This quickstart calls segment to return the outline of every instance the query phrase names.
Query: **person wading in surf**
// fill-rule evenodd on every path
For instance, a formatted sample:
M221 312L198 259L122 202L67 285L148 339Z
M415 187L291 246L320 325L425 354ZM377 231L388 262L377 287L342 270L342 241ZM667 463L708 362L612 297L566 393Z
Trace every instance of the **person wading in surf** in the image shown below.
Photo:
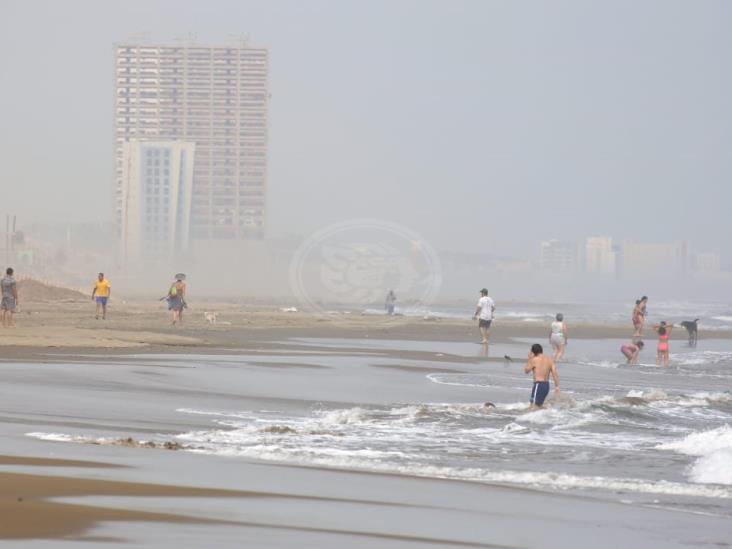
M530 401L532 409L542 407L550 389L549 382L550 375L554 381L556 394L560 394L560 385L558 373L555 364L553 360L543 354L543 347L539 344L533 344L529 353L527 362L524 371L527 374L533 372L534 385L532 389Z
M481 344L486 345L489 343L490 329L495 309L495 304L492 298L488 297L488 290L484 287L480 292L481 296L477 304L473 319L474 320L479 319L479 330L482 337Z

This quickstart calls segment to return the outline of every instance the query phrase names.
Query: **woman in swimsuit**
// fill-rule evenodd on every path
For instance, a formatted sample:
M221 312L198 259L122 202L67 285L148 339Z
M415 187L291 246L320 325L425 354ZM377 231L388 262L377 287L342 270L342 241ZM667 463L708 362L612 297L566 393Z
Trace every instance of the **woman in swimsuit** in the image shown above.
M565 351L565 347L567 343L567 329L566 325L563 321L563 314L560 313L555 316L556 320L551 325L549 340L554 350L553 361L558 362L563 356Z
M626 344L621 347L621 353L625 356L627 360L627 364L637 364L640 352L644 346L644 341L639 341L636 343L632 343Z
M647 296L643 296L640 300L636 300L632 315L632 320L635 330L633 336L635 338L641 338L643 327L645 322L647 302L648 300Z
M660 365L662 361L664 366L669 366L669 339L673 326L668 324L664 321L660 325L654 326L654 330L658 333L657 358L657 365Z

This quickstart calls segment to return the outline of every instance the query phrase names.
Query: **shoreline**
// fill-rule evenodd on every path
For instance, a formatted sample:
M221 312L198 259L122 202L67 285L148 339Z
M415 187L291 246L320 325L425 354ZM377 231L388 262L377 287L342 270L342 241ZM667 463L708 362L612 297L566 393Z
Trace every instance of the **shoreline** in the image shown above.
M62 310L47 302L29 303L17 316L15 328L0 328L0 346L6 358L22 359L39 358L49 352L71 356L87 353L97 355L111 351L119 354L168 352L173 353L197 350L252 350L265 341L272 345L295 338L382 339L388 340L477 342L478 332L476 323L469 320L394 316L284 312L268 307L244 307L214 303L193 307L186 311L183 326L170 326L166 313L160 306L143 303L121 303L111 309L107 320L94 320L92 305L85 303L67 303ZM549 323L498 319L494 322L491 332L491 343L509 343L519 338L533 338L542 344L548 339ZM570 333L570 346L573 339L632 339L632 326L612 324L572 324L568 322ZM701 330L698 340L713 339L732 340L732 330ZM219 315L217 325L208 324L204 319L204 313L215 309ZM687 340L686 332L677 327L670 340L683 343ZM649 328L643 337L648 341L655 341L655 335Z
M210 454L195 451L201 440L176 438L180 433L217 433L219 415L250 411L259 422L269 411L278 410L285 425L322 407L338 410L436 402L473 403L523 400L512 383L482 386L444 385L425 379L429 374L518 376L517 383L530 382L519 373L527 340L547 341L549 327L520 321L497 321L490 337L500 356L482 356L476 322L362 315L324 315L231 307L218 309L226 324L208 325L197 307L189 310L185 326L170 328L160 308L136 305L113 311L108 321L95 321L88 303L62 311L40 306L19 319L20 327L0 331L0 368L5 401L0 426L7 446L0 460L0 507L9 522L0 522L0 538L142 543L153 548L178 544L184 531L186 546L294 546L345 547L437 547L537 546L532 534L524 529L527 509L535 526L546 532L551 546L583 545L674 546L721 543L728 516L719 511L703 518L692 509L654 508L652 492L552 488L542 485L473 480L344 465L276 461L235 453ZM571 327L577 350L629 335L629 327L587 325ZM590 383L608 383L615 370L593 370ZM569 386L574 375L586 380L590 365L566 369ZM515 369L504 363L504 351L517 356ZM291 435L277 430L261 434L265 447L270 436ZM685 345L684 333L674 336L674 346ZM633 369L617 376L632 384ZM25 338L27 345L11 345L11 337ZM214 411L214 415L180 413L190 410ZM499 458L486 469L507 467ZM326 431L327 436L339 436L337 428Z

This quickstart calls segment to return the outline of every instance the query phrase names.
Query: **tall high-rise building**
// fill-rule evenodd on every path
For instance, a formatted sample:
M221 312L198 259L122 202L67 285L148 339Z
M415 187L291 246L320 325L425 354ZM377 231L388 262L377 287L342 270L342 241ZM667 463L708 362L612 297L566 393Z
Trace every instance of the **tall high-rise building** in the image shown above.
M244 45L212 47L192 45L162 45L129 43L115 45L115 168L116 190L115 201L117 234L122 239L125 225L124 171L123 164L125 145L131 141L178 141L195 144L192 179L192 198L190 214L190 237L194 240L260 238L264 234L265 216L268 84L268 55L266 50L251 48Z
M173 258L189 250L193 176L194 144L178 141L142 141L134 139L123 144L122 181L122 216L120 244L123 260L129 261Z

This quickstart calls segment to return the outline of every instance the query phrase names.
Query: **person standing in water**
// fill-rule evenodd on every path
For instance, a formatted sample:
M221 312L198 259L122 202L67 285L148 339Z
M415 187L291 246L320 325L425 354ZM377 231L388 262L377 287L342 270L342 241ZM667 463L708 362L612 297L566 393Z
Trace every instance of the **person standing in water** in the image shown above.
M549 340L554 352L553 360L557 362L561 360L564 354L566 345L568 340L568 330L566 324L563 320L563 313L558 313L555 318L557 319L551 323Z
M639 359L639 355L644 346L644 341L637 341L626 344L621 347L621 353L625 356L627 360L627 364L637 364Z
M560 393L560 385L558 373L554 361L543 354L543 347L539 344L533 344L529 353L527 362L524 369L525 374L532 373L534 382L532 389L530 400L531 408L538 408L542 407L550 389L549 378L551 376L554 382L556 395Z
M481 344L489 344L490 328L494 314L495 308L495 303L488 295L488 290L484 287L480 292L481 297L479 299L473 318L473 320L479 319L479 329L482 337Z
M641 301L639 298L635 303L632 314L632 321L634 328L633 338L641 338L644 318L641 308Z
M388 315L392 316L395 312L395 304L397 299L394 291L390 289L386 296L385 301L385 309Z
M673 324L668 324L663 320L660 325L653 326L658 335L657 354L657 359L656 364L660 366L662 362L666 368L669 364L669 338L673 328Z
M18 296L17 285L13 275L15 271L10 267L6 269L6 276L0 280L0 289L2 298L0 304L0 308L2 311L2 322L4 327L10 327L15 326L14 320L14 316L18 303Z
M96 314L95 318L99 319L100 312L103 320L106 319L107 306L108 300L111 294L111 286L109 282L105 277L103 273L100 272L92 292L92 301L96 301Z

